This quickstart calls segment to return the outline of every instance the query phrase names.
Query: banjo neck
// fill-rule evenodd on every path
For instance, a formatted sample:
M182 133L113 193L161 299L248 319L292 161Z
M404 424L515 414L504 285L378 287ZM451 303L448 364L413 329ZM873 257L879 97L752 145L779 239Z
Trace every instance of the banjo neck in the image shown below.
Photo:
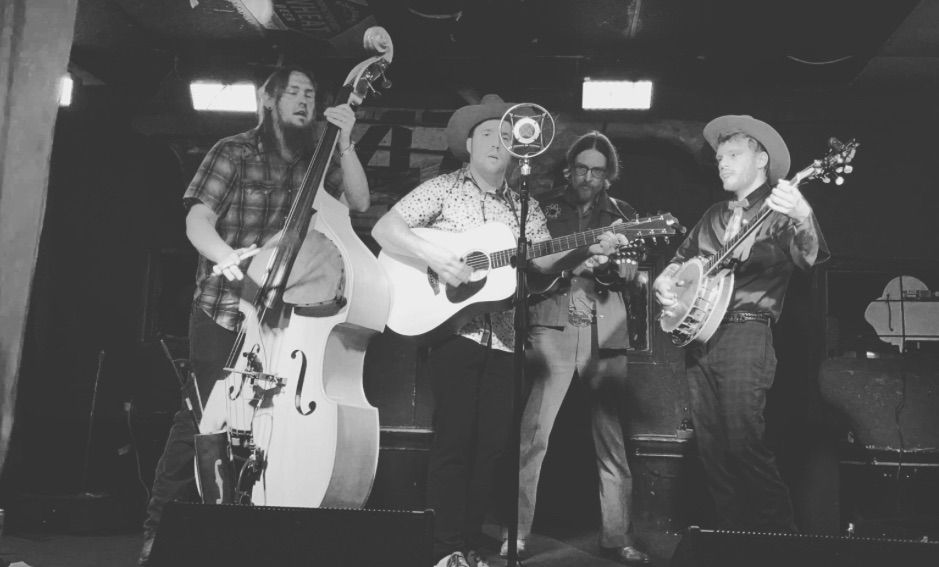
M708 277L713 276L724 267L726 262L735 249L745 240L758 229L763 222L772 214L773 210L764 202L756 217L742 226L739 232L725 243L711 256L705 261L704 270L704 275ZM797 186L807 179L816 176L818 169L818 164L814 164L798 171L788 183Z
M758 229L761 224L768 218L773 211L765 203L761 208L756 218L742 226L741 230L736 235L721 246L712 256L708 257L704 264L704 275L708 277L713 276L724 267L725 263L736 248L747 238Z

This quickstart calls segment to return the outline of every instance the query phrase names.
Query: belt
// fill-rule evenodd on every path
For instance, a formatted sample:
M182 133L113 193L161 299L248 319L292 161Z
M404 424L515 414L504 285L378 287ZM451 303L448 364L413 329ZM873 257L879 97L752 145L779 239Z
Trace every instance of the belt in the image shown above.
M772 315L766 312L733 311L732 311L727 312L722 320L722 323L742 323L750 321L757 321L767 324L771 324L773 320Z

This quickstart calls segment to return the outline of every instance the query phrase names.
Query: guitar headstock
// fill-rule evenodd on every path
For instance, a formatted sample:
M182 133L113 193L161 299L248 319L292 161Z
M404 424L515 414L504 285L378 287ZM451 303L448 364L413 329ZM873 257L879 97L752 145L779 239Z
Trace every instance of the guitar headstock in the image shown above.
M350 91L347 102L354 107L360 105L369 94L380 94L373 84L380 79L382 88L390 88L391 83L385 75L387 69L390 65L393 57L393 45L390 37L383 27L374 26L367 29L364 35L363 42L365 48L377 54L361 62L352 69L343 83Z
M684 233L685 229L671 213L660 213L655 215L644 217L637 217L621 224L624 233L631 242L623 248L638 247L647 243L668 242L670 236L675 234Z
M808 167L798 173L794 178L795 183L811 179L819 179L826 183L833 182L840 187L844 182L844 176L851 173L853 169L852 162L859 144L853 139L844 144L832 136L829 140L829 153L823 158L816 160Z

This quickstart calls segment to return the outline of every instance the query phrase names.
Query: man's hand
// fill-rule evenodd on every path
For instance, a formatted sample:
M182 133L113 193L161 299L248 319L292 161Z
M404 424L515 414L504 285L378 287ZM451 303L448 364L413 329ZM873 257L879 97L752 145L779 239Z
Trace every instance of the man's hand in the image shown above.
M347 104L342 104L337 106L328 108L324 111L324 116L328 122L337 126L340 130L340 141L342 145L341 149L347 147L351 142L351 133L356 120L355 114L351 107Z
M571 271L575 275L580 275L591 274L598 268L604 265L609 261L609 257L605 255L594 255L582 262Z
M260 250L254 243L251 246L235 250L212 268L212 275L223 275L228 281L242 280L244 276L243 272L240 267L241 262L257 254Z
M591 245L588 249L592 254L597 255L609 256L615 252L621 247L628 245L629 241L623 234L615 233L611 231L607 231L600 235L595 243Z
M677 301L677 295L675 292L675 288L678 283L670 273L666 270L661 273L656 279L653 284L653 288L655 293L655 297L658 303L665 307L673 306Z
M428 255L427 260L429 267L437 273L440 278L447 284L453 286L458 286L469 281L473 271L462 259L446 249L439 247L434 247Z
M613 269L616 271L617 275L625 281L632 281L636 276L638 272L638 261L626 254L614 254L611 258L613 265Z
M768 207L792 218L798 222L802 222L809 218L813 210L796 186L786 180L779 180L766 201Z
M627 245L629 241L624 235L607 231L600 235L595 243L589 246L588 251L594 255L577 267L582 270L592 270L608 262L610 256L621 247ZM574 272L577 273L577 268Z

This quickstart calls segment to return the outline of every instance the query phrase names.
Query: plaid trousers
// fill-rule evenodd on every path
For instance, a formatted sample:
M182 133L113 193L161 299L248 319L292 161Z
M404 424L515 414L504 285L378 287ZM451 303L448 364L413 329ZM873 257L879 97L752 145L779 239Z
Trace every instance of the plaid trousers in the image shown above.
M708 490L714 501L718 528L776 531L795 531L793 512L788 489L782 480L776 465L774 456L764 442L766 393L773 384L777 360L775 355L771 326L758 320L739 323L723 323L708 343L690 348L687 354L687 371L691 400L691 409L699 458L705 472Z

